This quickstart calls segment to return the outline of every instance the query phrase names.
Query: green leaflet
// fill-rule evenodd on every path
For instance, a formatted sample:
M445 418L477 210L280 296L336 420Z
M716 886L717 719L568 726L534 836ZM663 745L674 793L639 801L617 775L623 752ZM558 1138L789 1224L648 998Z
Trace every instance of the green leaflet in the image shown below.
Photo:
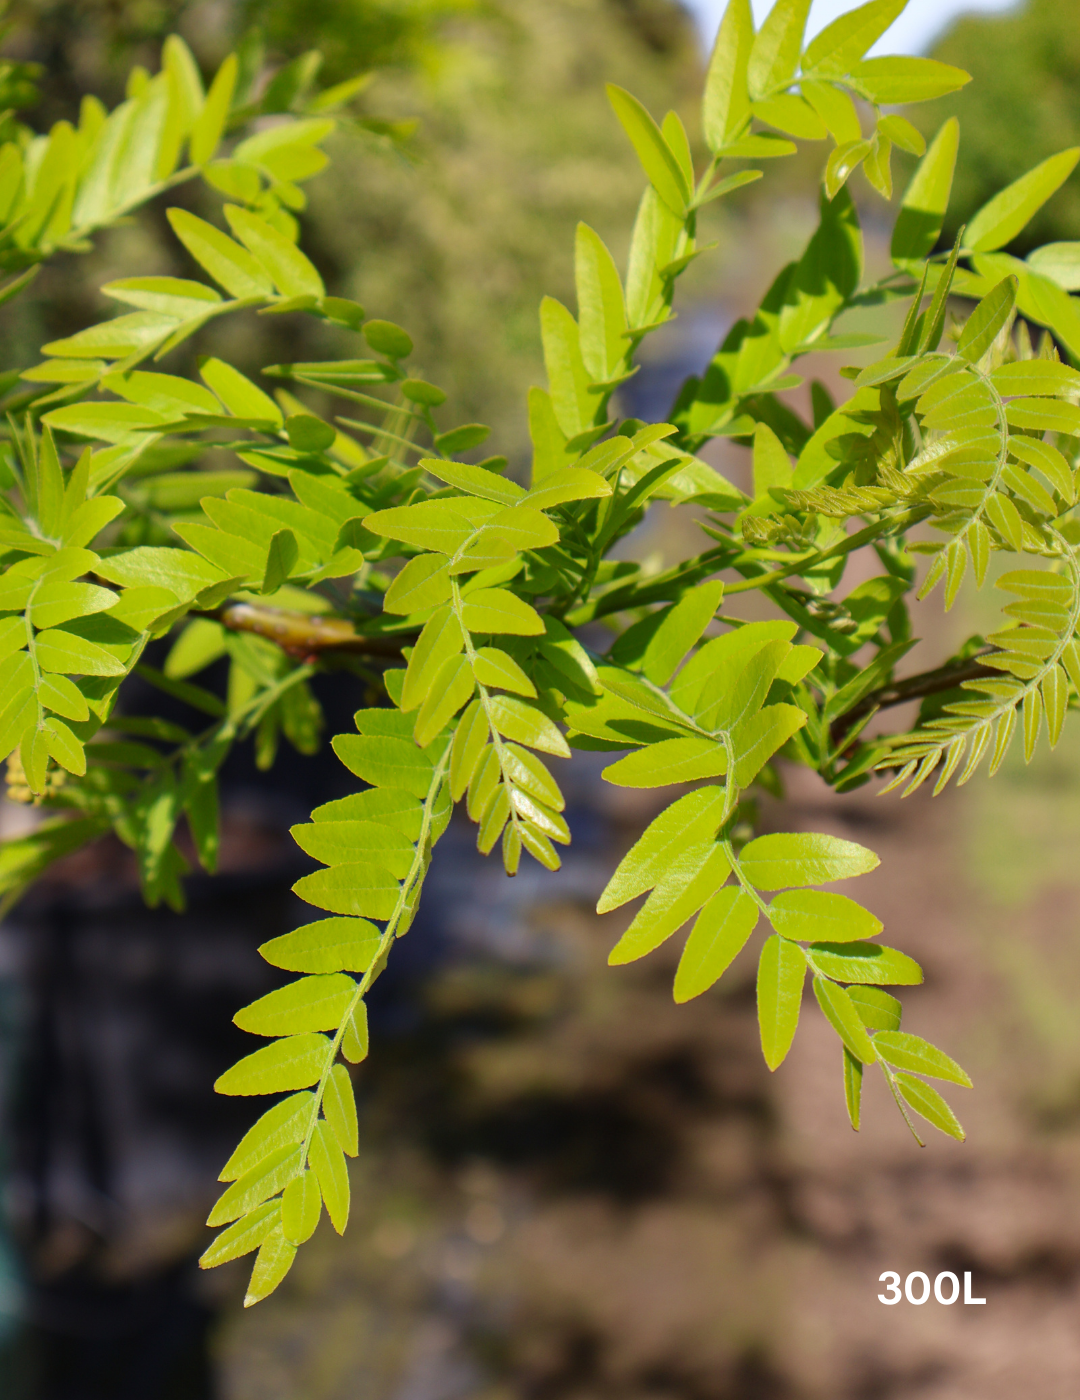
M609 83L607 89L609 100L633 145L645 172L657 194L673 213L680 216L685 214L691 193L690 186L682 166L655 122L640 102L624 89Z
M281 1101L268 1110L244 1136L219 1175L221 1181L237 1180L264 1159L280 1149L302 1142L306 1134L314 1103L314 1097L309 1091L303 1091Z
M753 18L749 0L730 0L720 25L708 69L702 103L702 124L707 143L714 152L726 145L743 130L749 121L750 107L746 76L751 46L754 38Z
M244 1307L252 1306L273 1292L287 1273L295 1257L296 1246L286 1239L280 1226L276 1226L265 1238L260 1247L244 1299Z
M321 821L291 828L291 834L303 851L324 864L333 865L369 857L389 870L398 878L404 878L415 854L412 843L399 832L380 823L360 820L356 821Z
M669 680L691 647L697 643L715 614L723 595L723 582L718 580L689 590L666 616L647 646L642 663L642 671L654 684L663 685Z
M608 964L615 966L634 961L650 952L684 924L726 880L731 870L730 861L722 846L704 843L683 849L659 878L651 894L609 955Z
M602 775L606 781L619 786L643 788L659 787L724 774L727 764L727 751L721 744L707 738L689 737L659 741L646 746L604 769Z
M725 886L710 898L701 911L688 938L678 965L674 985L674 1001L681 1003L700 995L718 980L745 944L756 926L759 911L753 899L739 886Z
M466 597L462 614L464 623L470 632L521 635L538 635L544 633L544 623L535 609L506 589L487 588L477 590Z
M740 864L747 877L758 889L772 890L821 884L866 873L879 865L879 858L864 847L830 836L799 833L762 836L750 842L741 853Z
M905 194L892 238L891 253L893 260L900 265L922 259L933 249L939 237L950 194L959 140L959 125L955 118L949 118L936 135L919 165Z
M329 1057L330 1043L324 1035L308 1033L279 1040L248 1055L218 1078L213 1088L219 1093L237 1095L265 1094L308 1087L318 1081Z
M382 920L389 919L396 909L400 893L399 882L388 869L371 860L360 862L348 862L315 872L296 881L292 890L307 902L334 913Z
M338 735L331 741L334 751L345 766L357 776L374 785L401 789L420 798L425 797L431 782L432 761L410 741L386 736L370 736Z
M954 1061L938 1049L919 1037L894 1030L882 1030L875 1037L874 1042L882 1059L896 1068L916 1072L972 1088L970 1078Z
M235 1014L233 1021L242 1029L257 1034L271 1036L293 1035L301 1032L334 1029L339 1025L356 991L356 982L343 974L308 976L264 996Z
M219 1234L215 1240L201 1256L198 1262L201 1268L208 1269L251 1252L260 1247L270 1233L279 1225L281 1206L278 1199L264 1203Z
M882 931L882 924L876 917L846 896L817 890L802 889L787 891L777 895L769 905L768 916L776 931L785 937L799 941L816 941L836 943L870 939Z
M309 924L264 943L259 949L260 955L275 966L298 972L313 973L330 973L342 971L364 972L371 965L379 947L380 935L376 927L365 919L334 917Z
M923 981L922 970L914 960L892 948L861 941L838 943L813 943L806 949L807 957L814 969L827 977L841 982L886 985L917 985Z
M776 0L751 46L747 70L747 82L750 95L755 101L787 87L795 75L806 21L810 6L810 0Z
M777 1069L788 1053L798 1024L807 961L798 946L774 934L764 942L759 961L757 983L757 1002L759 1026L763 1055L770 1070Z
M329 1125L321 1119L316 1125L311 1139L310 1160L327 1212L337 1233L342 1234L347 1224L350 1204L350 1195L348 1173L342 1150Z
M341 1150L348 1155L355 1156L358 1152L358 1126L355 1099L350 1076L344 1066L337 1064L331 1069L323 1102L323 1109L328 1123Z
M1080 148L1071 148L1048 158L997 194L972 217L964 232L963 247L974 252L986 252L1002 247L1013 239L1072 173L1080 156Z
M896 1088L909 1106L943 1132L960 1141L965 1141L965 1133L946 1102L934 1088L923 1081L904 1073L896 1073L893 1078Z
M281 1205L281 1227L286 1241L297 1246L309 1239L317 1226L321 1212L322 1201L317 1179L310 1169L288 1183L283 1193Z
M720 787L704 787L677 800L654 820L620 863L597 904L597 913L604 913L653 888L671 866L681 851L694 844L712 840L718 829L723 809L724 794Z
M840 1038L846 1050L855 1058L865 1064L875 1063L878 1057L875 1048L876 1043L867 1034L856 1007L845 989L822 977L815 977L813 983L816 998L823 1013Z
M301 1170L302 1155L300 1146L282 1146L269 1154L230 1185L215 1205L206 1223L213 1227L237 1219L279 1191Z
M835 20L824 28L806 48L802 62L804 72L814 71L824 75L841 76L880 38L904 9L907 0L870 0Z
M422 807L419 799L401 788L374 788L347 796L314 809L311 815L314 822L326 821L330 822L360 820L377 822L399 832L413 843L419 838L422 824Z

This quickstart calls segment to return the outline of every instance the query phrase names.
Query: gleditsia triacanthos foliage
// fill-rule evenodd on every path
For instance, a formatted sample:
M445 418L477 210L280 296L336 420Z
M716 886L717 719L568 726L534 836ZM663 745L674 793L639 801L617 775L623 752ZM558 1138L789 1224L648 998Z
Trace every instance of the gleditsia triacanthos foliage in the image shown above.
M258 1250L246 1301L267 1296L326 1211L343 1231L358 1127L349 1070L367 1054L365 995L414 917L432 851L459 802L513 875L525 853L554 870L569 833L550 761L578 748L618 752L603 777L626 787L690 786L661 812L618 866L597 907L605 912L647 895L610 954L614 965L642 958L692 920L673 986L680 1003L713 986L761 924L757 1003L765 1061L775 1070L795 1035L806 979L840 1042L848 1114L858 1129L863 1067L879 1066L902 1113L962 1139L960 1124L929 1079L970 1084L954 1060L901 1026L901 1003L884 988L920 982L919 965L878 941L881 922L849 897L819 887L874 869L874 853L826 834L752 834L754 785L776 789L775 755L810 766L840 792L885 771L904 792L999 765L1018 725L1029 757L1044 723L1052 746L1080 689L1080 522L1073 519L1080 415L1080 309L1043 257L1021 262L1000 251L1068 176L1080 151L1054 156L989 201L947 255L933 252L948 201L959 130L948 121L928 147L892 106L942 95L967 77L929 59L863 57L903 8L903 0L871 0L801 47L809 0L781 0L755 34L748 0L730 0L709 66L703 105L704 170L674 112L660 124L626 91L609 92L648 178L624 275L592 229L578 230L577 315L551 299L540 310L548 383L527 406L534 450L528 488L507 477L503 457L472 461L488 430L445 421L444 393L408 368L414 346L404 330L327 293L275 199L319 165L324 122L272 126L216 157L226 106L220 74L205 101L173 42L162 79L140 79L132 103L156 103L158 127L120 112L87 141L79 189L56 197L51 218L85 198L99 223L145 194L169 179L181 148L229 194L220 227L171 209L172 227L206 279L137 278L105 288L131 311L52 344L12 393L0 588L0 742L14 795L68 811L2 848L0 875L9 900L53 858L110 827L137 852L147 899L180 903L183 863L172 836L183 814L204 867L215 866L216 772L232 744L252 735L260 763L271 764L281 733L305 753L317 744L321 718L308 681L332 667L364 682L369 702L332 744L358 791L318 809L293 835L322 868L294 886L323 916L261 947L267 961L301 976L237 1013L237 1025L268 1040L219 1079L222 1093L279 1096L226 1163L206 1267ZM762 172L724 164L792 152L791 138L830 140L817 232L657 425L619 417L617 398L642 338L671 318L674 282L695 255L697 209ZM203 359L197 381L151 367L209 317L249 310L319 314L355 331L364 358L267 367L265 376L336 403L330 422L283 386L271 395L221 360ZM980 585L996 550L1030 557L997 581L1009 597L999 629L927 673L894 674L916 641L903 599L916 587L915 552L932 556L920 597L942 583L950 607L968 569ZM781 397L802 354L869 343L832 330L844 311L907 301L901 339L869 369L842 368L854 391L839 407L816 382L808 424ZM893 143L921 157L894 224L892 273L866 286L859 219L846 182L857 165L888 196ZM709 547L662 573L609 554L656 499L695 504ZM131 671L207 716L203 730L125 714L116 696ZM748 498L694 454L716 435L752 446L754 494ZM909 733L867 728L892 703L924 701ZM231 661L225 701L190 679L223 655ZM837 597L854 552L881 564L878 576ZM745 622L737 597L757 589L775 605L776 620ZM148 642L177 630L162 670L140 660ZM237 468L200 469L208 442L235 452ZM949 294L977 302L965 322L945 329ZM579 639L593 622L613 633L603 655Z

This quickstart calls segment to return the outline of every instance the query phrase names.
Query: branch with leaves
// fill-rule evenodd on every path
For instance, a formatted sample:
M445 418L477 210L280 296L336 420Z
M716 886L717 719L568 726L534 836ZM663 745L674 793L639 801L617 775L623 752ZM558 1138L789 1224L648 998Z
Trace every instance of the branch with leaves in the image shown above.
M527 475L482 452L488 428L454 421L443 391L410 368L414 342L403 328L331 293L297 242L295 182L321 167L322 118L276 124L217 155L228 118L229 64L198 98L182 50L171 40L158 78L141 77L80 171L108 162L110 195L93 206L102 222L196 168L227 197L220 224L167 211L197 276L123 278L104 289L128 311L54 343L11 391L0 539L0 739L11 794L59 813L0 851L0 891L9 904L52 860L111 829L137 853L147 899L181 903L184 866L173 836L184 819L206 869L217 859L217 771L233 744L252 740L259 764L272 765L281 737L312 753L323 729L311 677L344 669L364 681L368 700L332 747L358 786L292 831L318 868L293 888L324 916L262 947L264 958L299 977L236 1014L237 1025L268 1040L220 1078L222 1093L278 1096L226 1163L206 1267L258 1250L247 1302L271 1292L325 1209L339 1231L348 1220L347 1156L359 1146L350 1070L367 1055L365 996L414 917L434 848L458 803L512 876L527 855L554 871L570 835L554 763L575 749L611 752L605 782L676 792L616 869L597 906L602 914L641 899L610 955L616 966L644 957L689 925L673 988L679 1003L709 991L765 922L756 975L762 1050L775 1070L793 1045L809 973L819 1008L837 1035L847 1111L858 1129L864 1067L878 1065L915 1137L917 1117L960 1139L960 1123L929 1079L969 1085L955 1061L902 1025L895 989L923 977L867 908L826 887L875 868L873 852L823 833L754 835L755 790L781 791L780 759L808 766L841 793L889 773L885 790L969 780L987 753L995 770L1020 727L1029 758L1045 725L1052 746L1080 693L1080 524L1075 517L1080 425L1080 312L1050 260L1000 252L1074 169L1079 151L1054 156L988 202L949 252L937 252L959 136L949 121L928 146L892 107L953 91L967 75L931 60L864 56L903 8L903 0L871 0L802 46L807 0L780 0L756 34L747 0L730 0L710 63L701 115L705 162L674 112L658 122L625 90L608 90L647 179L624 271L595 232L582 225L575 245L576 312L548 298L539 313L548 384L528 396L532 459ZM763 172L726 165L793 153L798 141L830 139L817 227L801 256L779 272L754 316L738 321L659 424L621 417L618 397L644 340L673 317L677 278L697 255L700 211ZM155 367L211 318L257 312L322 317L356 337L356 358L264 367L265 387L218 358L200 359L197 379ZM905 670L917 644L905 600L943 585L947 609L969 578L982 587L995 552L1030 557L997 580L1009 597L1000 627L929 671ZM808 422L786 400L803 356L879 342L843 331L842 317L896 300L909 302L900 340L870 367L841 367L853 393L840 404L815 380ZM893 144L921 157L896 217L889 275L866 284L853 172L888 198ZM708 543L661 573L612 552L658 501L692 507ZM190 726L125 714L125 681L133 674L189 707ZM752 453L752 494L741 492L697 454L720 435ZM912 728L883 733L883 715L912 698L923 702ZM34 245L41 256L87 224L75 213ZM749 623L737 599L757 591L775 616ZM875 565L874 577L847 589L844 574L854 555ZM229 667L224 696L197 679L219 660ZM957 297L976 305L945 332Z

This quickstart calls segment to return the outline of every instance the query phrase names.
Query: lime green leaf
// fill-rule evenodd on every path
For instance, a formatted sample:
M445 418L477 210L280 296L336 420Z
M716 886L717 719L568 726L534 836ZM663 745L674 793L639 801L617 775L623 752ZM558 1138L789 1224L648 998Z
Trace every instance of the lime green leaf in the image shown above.
M825 976L841 982L886 985L917 985L923 981L922 970L914 960L894 949L868 942L854 941L841 943L815 943L808 946L807 953L814 968Z
M396 507L372 513L364 517L362 522L365 528L378 535L384 535L422 549L436 550L445 555L452 555L473 532L476 526L460 511L464 503L456 498L451 501L422 501L406 507Z
M38 634L36 640L36 653L38 662L42 669L52 672L93 676L125 675L126 667L103 647L61 629L49 629Z
M701 911L687 940L677 971L674 984L674 1001L683 1003L703 993L717 981L745 944L757 923L758 907L750 896L738 886L725 886L710 898Z
M836 943L870 939L881 932L882 924L874 915L846 896L817 890L790 890L777 895L769 906L768 916L777 932L787 938L799 941L818 941Z
M787 1055L798 1024L806 966L806 960L799 946L773 934L764 942L759 962L757 980L757 1000L759 1027L764 1058L770 1070L775 1070Z
M330 1055L331 1043L324 1035L309 1033L281 1039L247 1056L218 1078L214 1086L216 1092L232 1095L264 1094L306 1088L320 1079Z
M89 709L85 698L76 686L64 676L57 674L43 676L38 688L38 698L41 705L46 708L78 722L84 721L89 718ZM25 641L25 629L21 619L10 619L23 629L23 641Z
M707 738L695 737L664 740L646 746L604 769L602 775L606 781L618 786L638 788L654 788L723 774L726 770L727 752L721 743Z
M818 115L839 147L862 140L862 127L854 103L847 92L832 83L805 79L800 84L802 95Z
M384 597L383 606L385 611L400 615L424 611L447 602L452 594L447 558L439 554L424 554L408 561L392 581Z
M309 296L320 298L325 295L325 288L320 275L312 263L290 240L264 220L249 211L233 205L225 205L225 212L233 232L266 271L281 294L286 297Z
M272 1200L263 1204L219 1234L199 1259L199 1268L208 1269L246 1254L260 1247L269 1234L280 1225L280 1200Z
M223 1181L236 1180L265 1158L280 1148L302 1143L306 1134L315 1100L311 1091L301 1091L276 1104L259 1118L244 1136L220 1174L219 1179Z
M252 1306L271 1294L287 1274L295 1257L296 1246L286 1239L279 1224L268 1233L260 1247L244 1299L244 1307Z
M372 861L347 863L318 871L299 880L292 886L293 891L307 902L333 913L386 920L390 918L396 909L401 887L390 871Z
M891 254L894 262L901 265L923 259L932 251L940 234L950 195L959 141L959 125L955 117L951 117L940 128L915 173L904 196L892 237Z
M432 475L449 485L467 493L510 507L525 498L526 492L514 482L478 466L424 457L419 464Z
M1018 282L1015 277L1006 277L984 298L979 302L966 323L957 346L958 355L975 364L990 347L1008 320L1015 305Z
M725 797L722 788L710 786L698 789L673 803L652 822L620 863L597 903L597 912L603 913L616 908L656 885L672 865L680 853L693 845L712 840L719 826Z
M302 1168L302 1153L299 1145L283 1145L267 1155L230 1185L214 1206L206 1223L212 1227L236 1220L281 1190Z
M570 749L558 728L543 712L517 697L502 695L490 696L487 709L490 721L501 735L533 748L562 757L570 757Z
M333 1226L339 1234L343 1233L348 1221L350 1198L348 1171L342 1150L327 1123L321 1120L316 1124L309 1152L309 1159L315 1174Z
M1020 360L998 366L992 370L989 377L994 385L1003 396L1025 395L1075 398L1080 397L1080 372L1062 363L1040 359L1036 360Z
M378 788L356 793L318 807L311 813L313 821L364 820L378 821L394 828L414 842L420 837L423 815L421 803L417 798L400 789Z
M1072 172L1080 158L1080 147L1074 147L1051 156L998 193L972 217L966 228L963 239L963 247L974 252L988 252L1006 245L1023 229L1038 210L1060 187Z
M887 1030L879 1032L874 1039L881 1058L894 1067L949 1081L968 1087L973 1087L970 1078L962 1068L941 1051L920 1037L903 1032Z
M937 1090L923 1081L905 1073L897 1073L893 1076L896 1087L910 1107L944 1133L960 1141L965 1141L965 1133L949 1106Z
M337 917L311 923L261 945L258 951L268 963L288 970L309 973L330 973L342 971L366 971L376 956L380 943L380 935L376 927L366 920Z
M477 650L474 666L476 680L484 685L503 689L534 699L537 694L535 687L517 662L503 651L493 647L484 647Z
M411 842L400 832L380 823L363 820L321 821L291 827L291 834L301 849L323 864L330 865L371 858L399 878L405 878L415 854Z
M580 468L563 468L547 474L540 485L528 493L525 503L539 510L545 510L565 502L606 497L612 494L612 486L595 472Z
M356 1156L358 1152L358 1126L355 1099L351 1078L343 1065L335 1064L328 1077L323 1102L324 1115L342 1151L347 1155Z
M233 297L268 297L273 294L274 286L265 270L246 249L210 224L185 210L173 208L165 211L174 231L196 261Z
M863 96L879 105L901 104L931 100L961 88L972 79L961 69L931 59L892 56L864 60L850 67L848 78L850 85Z
M109 590L89 584L50 579L37 588L33 601L28 610L30 619L35 627L41 629L55 627L73 618L85 616L108 610L116 604L118 596Z
M425 747L437 737L457 712L472 698L475 688L475 680L472 667L468 659L462 656L453 656L444 662L434 677L431 687L416 716L413 738L419 746Z
M463 621L470 632L523 635L541 635L545 630L543 621L535 609L507 590L488 588L476 590L465 599L463 610Z
M807 17L811 0L776 0L752 44L747 69L748 92L753 100L760 100L786 88L795 76Z
M855 1131L859 1131L861 1115L861 1095L863 1075L863 1064L844 1046L843 1051L845 1100L851 1124Z
M559 538L558 527L540 511L527 504L509 507L493 517L486 528L486 532L495 534L510 544L515 551L543 548L556 543Z
M905 8L907 0L872 0L838 18L824 28L807 47L803 55L802 66L804 72L814 71L824 75L840 77L846 74L849 70L885 32Z
M857 1010L863 1025L871 1030L881 1030L894 1031L899 1029L901 1023L902 1009L900 1001L876 986L863 984L848 987L848 994Z
M607 89L609 100L637 153L645 173L660 197L673 213L681 217L685 215L691 192L684 171L653 118L639 101L623 88L609 82Z
M426 797L433 771L430 759L410 741L390 737L339 735L332 740L334 751L346 767L357 776L376 786L397 787L422 798Z
M708 69L702 107L702 124L707 144L715 152L739 134L749 124L750 108L747 87L747 68L754 37L753 18L748 0L729 0L717 36Z
M202 108L193 125L189 142L189 153L192 164L203 165L213 158L221 139L230 108L238 70L238 62L235 54L229 54L221 65L212 83Z
M722 581L717 580L689 589L666 617L646 648L642 668L644 673L654 684L663 685L669 680L691 647L697 643L712 620L722 599L724 586Z
M658 880L656 886L609 955L609 965L618 966L637 960L655 949L697 912L723 884L730 872L730 861L722 847L711 842L695 846L685 847Z
M200 375L209 388L219 397L229 411L238 417L266 421L276 428L282 425L283 415L274 401L231 365L213 357L206 357L200 360Z
M82 777L86 771L86 757L83 745L63 721L52 716L45 720L42 732L48 754L52 759L69 772Z
M1006 406L1006 417L1010 427L1054 431L1071 435L1080 433L1080 405L1048 399L1011 399Z
M479 700L474 700L466 710L456 729L451 752L450 779L452 799L458 802L472 780L489 739L489 728L485 712Z
M362 1062L368 1052L368 1020L366 1004L361 1000L354 1008L352 1013L345 1022L341 1045L342 1053L349 1062L355 1064Z
M813 983L816 997L823 1013L839 1036L845 1047L853 1056L864 1064L875 1063L877 1059L874 1045L863 1026L855 1006L845 989L822 977L815 977Z
M795 834L771 834L756 838L745 847L740 858L740 864L748 880L757 888L771 890L820 884L861 875L877 867L880 862L874 853L857 844L826 835L799 833Z
M730 737L736 756L734 779L738 787L745 788L750 785L767 762L806 722L806 713L795 705L777 704L767 707L740 723Z
M307 1031L337 1029L356 990L356 982L342 973L308 976L269 993L236 1013L234 1023L242 1029L259 1035L272 1036L291 1035Z
M810 104L800 96L792 94L783 94L753 103L753 114L760 120L793 137L810 140L824 140L828 133L825 124Z
M1028 254L1026 261L1037 273L1053 281L1062 289L1068 291L1080 291L1080 241L1048 243Z
M311 1237L319 1221L322 1203L320 1190L314 1173L309 1170L289 1182L284 1191L281 1204L281 1222L283 1233L287 1241L298 1246Z
M926 143L921 133L906 119L898 115L895 114L878 119L878 132L884 137L910 154L921 157L926 153Z
M413 345L411 337L400 327L389 321L375 319L364 323L363 333L372 349L395 360L404 359L412 353Z
M614 378L622 367L630 347L626 338L627 320L622 286L613 258L602 240L588 225L582 223L577 226L575 268L579 318L580 349L586 369L595 382L604 383Z

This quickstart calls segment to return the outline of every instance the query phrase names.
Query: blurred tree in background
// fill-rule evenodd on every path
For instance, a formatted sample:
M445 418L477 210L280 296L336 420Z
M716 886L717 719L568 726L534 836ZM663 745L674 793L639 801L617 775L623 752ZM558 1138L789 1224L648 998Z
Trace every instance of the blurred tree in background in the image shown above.
M10 12L15 25L5 51L43 66L41 102L26 118L37 128L73 114L87 91L117 102L132 62L155 68L161 40L172 29L183 35L208 73L243 34L252 70L305 64L312 48L324 54L318 81L329 84L374 69L365 105L398 133L416 127L405 144L345 130L333 139L334 178L313 183L302 236L331 289L412 327L430 375L446 387L464 414L492 425L500 450L512 456L527 445L517 410L523 390L542 373L536 307L543 292L570 299L572 230L579 218L593 225L621 257L620 231L629 229L640 191L635 156L608 115L602 79L627 85L653 108L678 107L697 83L701 62L689 18L675 0L247 0L186 4L168 0L25 0ZM0 317L4 363L30 362L40 344L98 318L108 306L96 289L120 271L190 275L158 210L104 236L90 255L64 259L47 269L18 310ZM295 328L263 320L255 343L249 326L216 330L197 344L200 353L220 353L250 368L273 359L322 358L344 350L332 331L316 327L297 345ZM217 217L209 191L183 190L179 200L210 219ZM491 353L491 326L501 335L501 352ZM481 326L490 352L475 354Z
M1080 11L1075 0L1029 0L1019 11L1002 15L967 16L955 23L933 51L933 58L965 67L974 80L960 91L918 109L917 122L926 133L934 132L949 115L958 115L963 133L951 202L942 235L942 245L951 246L958 229L992 194L1020 176L1036 162L1067 146L1080 144ZM1009 249L1021 255L1044 242L1080 239L1080 186L1070 181L1049 201Z

